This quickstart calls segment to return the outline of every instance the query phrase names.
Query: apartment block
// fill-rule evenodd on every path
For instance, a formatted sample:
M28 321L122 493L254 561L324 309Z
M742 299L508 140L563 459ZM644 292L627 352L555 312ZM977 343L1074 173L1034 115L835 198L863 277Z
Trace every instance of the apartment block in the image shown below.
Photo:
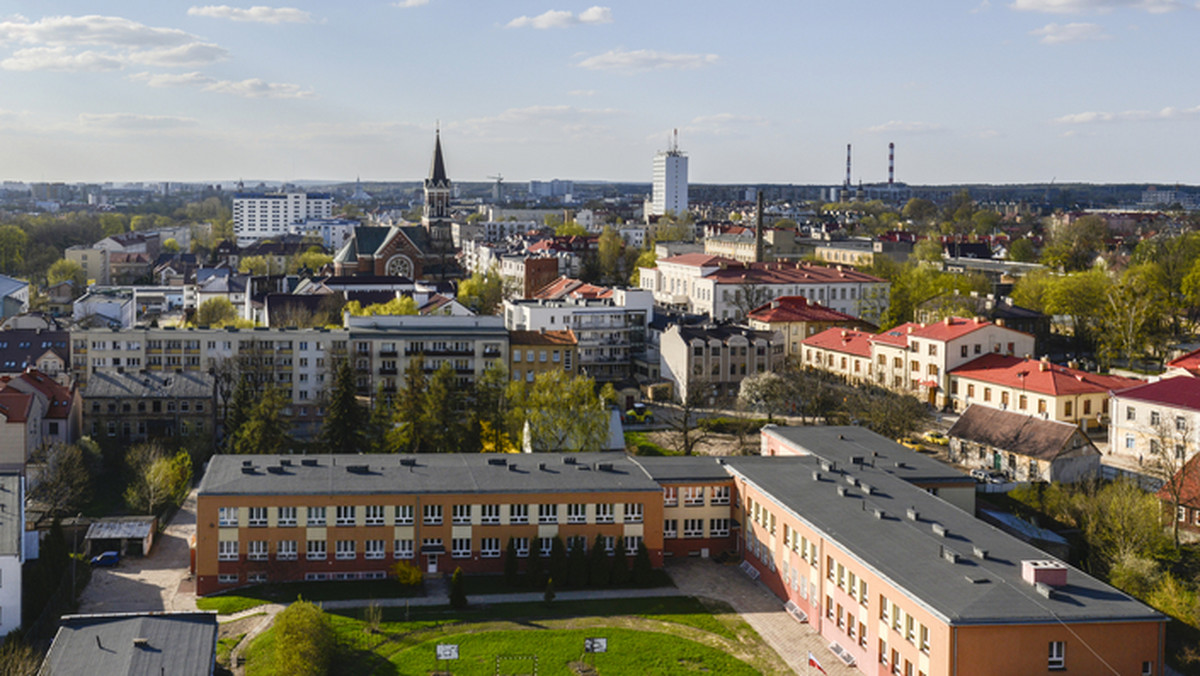
M1200 449L1200 379L1189 376L1176 376L1118 391L1112 394L1110 408L1112 414L1109 429L1109 452L1147 463L1160 453L1168 453L1178 461L1185 461L1195 456Z
M240 247L259 239L286 234L292 225L315 219L328 219L332 217L333 195L322 193L295 193L238 193L233 197L232 210L234 233Z
M736 325L714 325L692 326L676 324L664 331L660 340L660 361L662 377L674 384L676 400L685 401L692 396L703 396L706 402L728 401L737 397L742 380L747 376L781 368L786 358L783 339L779 332L759 331Z

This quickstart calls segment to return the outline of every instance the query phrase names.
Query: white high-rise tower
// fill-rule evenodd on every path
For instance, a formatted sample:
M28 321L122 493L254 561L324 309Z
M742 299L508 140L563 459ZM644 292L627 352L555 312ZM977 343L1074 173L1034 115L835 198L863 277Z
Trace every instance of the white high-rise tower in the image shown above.
M669 213L681 215L688 211L688 159L683 152L678 149L677 129L673 135L669 150L656 154L653 165L653 190L650 208L650 215L659 216Z

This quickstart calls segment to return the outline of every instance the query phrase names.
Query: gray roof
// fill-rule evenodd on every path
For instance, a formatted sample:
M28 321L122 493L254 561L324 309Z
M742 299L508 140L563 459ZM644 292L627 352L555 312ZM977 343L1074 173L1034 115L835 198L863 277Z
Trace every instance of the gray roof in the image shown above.
M0 556L20 556L25 527L22 516L22 477L15 473L10 474L0 474Z
M1000 449L1028 457L1051 461L1061 456L1099 455L1099 452L1074 424L973 404L966 409L948 431L948 436Z
M89 527L84 539L143 539L149 534L155 523L155 517L148 516L144 517L120 517L108 518L92 523Z
M209 398L213 396L213 377L205 373L193 372L117 372L96 370L89 379L82 394L83 398L128 398L132 397L145 398Z
M39 672L41 676L73 674L103 674L107 676L159 676L166 673L175 676L208 676L213 673L218 626L215 612L129 613L65 616ZM136 644L141 639L145 639L145 645Z
M907 448L864 427L852 426L805 426L801 427L767 427L770 431L815 456L835 463L840 467L851 466L853 458L862 458L864 463L871 464L911 483L975 483L973 479L958 470L935 459Z
M29 282L0 274L0 297L6 297L24 288L29 286Z
M720 458L708 456L638 456L633 458L634 462L642 466L655 481L662 483L716 481L727 481L730 477Z
M846 465L833 472L820 472L821 480L814 480L813 473L821 469L818 457L729 457L725 466L754 485L797 518L843 548L872 571L908 593L911 599L951 624L1053 623L1057 621L1162 621L1162 615L1120 591L1071 567L1067 584L1046 598L1021 578L1021 561L1052 559L1046 553L1003 532L878 466ZM847 474L872 488L871 495L846 481ZM943 557L943 548L959 555L954 564ZM944 538L933 531L935 523L947 529ZM920 520L912 521L906 512L914 508ZM883 509L884 519L876 518L875 509ZM836 487L845 487L846 496L839 496ZM974 548L987 552L982 559Z
M616 491L644 491L661 492L661 487L639 466L622 453L602 452L598 453L543 453L508 455L457 453L412 455L217 455L212 458L199 488L201 495L389 494L448 493L527 493Z

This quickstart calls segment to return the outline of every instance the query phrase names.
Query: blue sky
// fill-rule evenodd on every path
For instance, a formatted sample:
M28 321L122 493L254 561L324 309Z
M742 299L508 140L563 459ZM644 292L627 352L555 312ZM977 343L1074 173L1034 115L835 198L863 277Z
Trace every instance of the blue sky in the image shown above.
M677 127L694 182L840 183L846 142L854 145L854 181L885 180L888 142L897 143L897 179L911 183L1072 181L1200 183L1200 76L1196 74L1200 12L1196 0L889 0L564 2L560 0L356 0L270 5L0 0L0 179L81 181L270 179L411 180L427 173L435 125L440 121L451 179L480 180L499 172L511 181L555 178L650 181L651 158Z

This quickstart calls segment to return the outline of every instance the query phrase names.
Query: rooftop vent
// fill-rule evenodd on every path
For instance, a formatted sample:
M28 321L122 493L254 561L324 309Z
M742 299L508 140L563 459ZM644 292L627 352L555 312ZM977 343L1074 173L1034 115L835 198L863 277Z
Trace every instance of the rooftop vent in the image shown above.
M1052 586L1046 583L1040 582L1036 582L1034 585L1038 594L1048 599L1054 598L1054 590Z
M400 465L403 466L413 467L416 466L417 462L415 458L400 458Z
M945 526L939 523L932 523L932 532L937 536L945 538L948 532Z
M990 579L986 576L975 574L967 574L965 576L966 580L973 584L982 584L989 583Z
M855 465L863 465L865 462L865 456L851 456L851 463Z
M347 465L346 468L348 472L358 474L369 474L369 465L357 465Z
M579 470L586 471L591 469L590 465L584 464L576 464L576 469Z
M895 467L899 469L906 469L907 467L906 463L903 461L896 461L895 463Z
M876 507L873 511L874 516L876 519L883 520L886 516L886 512L881 508Z
M836 487L837 494L841 497L845 497L848 492L846 487L840 485Z
M135 637L133 640L133 645L138 648L149 648L149 642L148 638L140 637Z
M289 467L292 466L292 461L289 459L281 459L280 461L280 465L285 467Z
M252 474L256 473L254 467L250 466L243 466L240 471L244 474Z
M822 477L821 473L819 471L813 470L812 475L813 480L818 482L821 481L821 477Z
M906 511L906 515L909 520L916 521L920 521L920 515L918 511L913 507L909 507Z
M242 466L245 467L251 467L254 463L250 460L243 460L242 462Z
M613 471L613 463L609 462L603 462L595 464L597 470L610 472Z
M507 464L509 471L513 471L513 472L517 471L517 466L514 464Z
M301 459L301 465L308 467L314 467L318 466L318 461L315 459L306 459Z
M830 472L834 471L836 467L835 463L827 460L820 460L820 466L823 471Z
M853 486L857 485L858 482L856 478L852 475L847 474L845 477L845 482L850 485Z
M503 458L487 458L487 465L498 466L503 466L507 464L507 459Z
M545 471L548 465L544 462L540 462L537 464L538 470Z
M1068 571L1067 565L1053 560L1022 560L1022 579L1027 583L1036 585L1040 583L1054 587L1058 587L1067 585Z
M563 464L577 464L577 458L567 455L569 456L564 456L562 460Z
M868 484L860 482L859 487L866 495L870 495L874 494L874 488Z
M284 474L285 468L282 466L268 466L266 470L270 473L279 475Z
M981 560L987 560L988 556L988 551L977 545L973 547L973 553L975 557Z
M952 550L942 546L940 553L941 557L950 563L957 563L959 559L958 554Z

